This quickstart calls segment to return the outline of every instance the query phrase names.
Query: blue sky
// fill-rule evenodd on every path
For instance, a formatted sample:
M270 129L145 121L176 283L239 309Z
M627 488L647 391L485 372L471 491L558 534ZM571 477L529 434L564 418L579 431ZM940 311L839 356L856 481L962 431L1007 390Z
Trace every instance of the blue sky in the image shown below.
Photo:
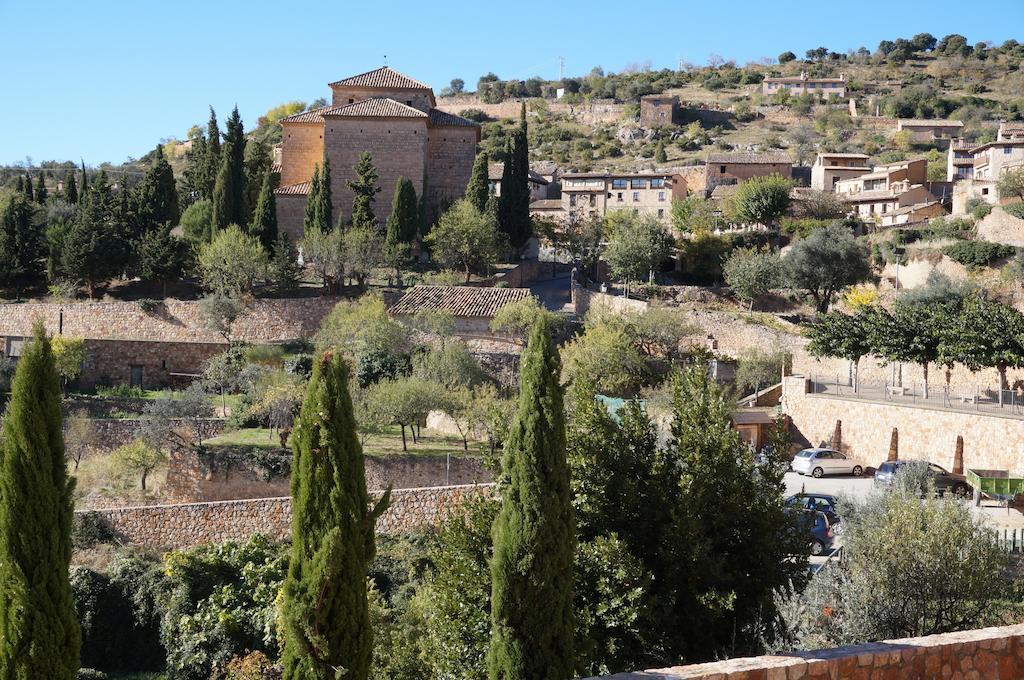
M584 73L597 64L612 72L649 59L654 68L675 66L680 59L704 64L712 52L742 62L791 50L799 54L818 45L840 50L865 46L873 50L879 41L926 31L938 36L960 32L970 41L1015 39L1024 19L1024 0L902 2L863 0L855 4L749 0L727 2L562 0L553 2L392 2L176 0L0 0L0 43L6 56L0 79L0 163L84 158L89 165L141 156L163 137L183 137L191 124L204 122L208 105L214 105L222 122L236 103L248 127L271 106L293 99L308 101L328 94L327 82L378 67L384 62L438 89L458 76L472 89L480 75L491 70L503 78L558 77L558 57L565 56L567 74Z

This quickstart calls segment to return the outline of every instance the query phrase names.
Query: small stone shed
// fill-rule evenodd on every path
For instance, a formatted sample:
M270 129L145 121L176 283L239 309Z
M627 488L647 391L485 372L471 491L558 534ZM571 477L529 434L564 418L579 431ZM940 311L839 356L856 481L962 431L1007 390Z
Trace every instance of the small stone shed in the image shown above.
M455 334L464 337L495 337L490 328L490 322L502 307L528 298L532 294L528 288L420 285L412 288L390 308L390 313L397 319L410 319L418 313L424 311L446 311L455 317Z

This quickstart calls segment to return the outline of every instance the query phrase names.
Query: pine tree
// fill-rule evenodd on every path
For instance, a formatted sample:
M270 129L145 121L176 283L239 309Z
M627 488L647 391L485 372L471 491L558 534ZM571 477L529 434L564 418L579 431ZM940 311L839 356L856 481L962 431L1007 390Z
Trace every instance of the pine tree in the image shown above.
M373 208L376 194L380 192L381 188L378 183L379 175L368 152L364 152L355 166L356 178L348 183L349 188L354 192L353 206L350 221L351 226L358 228L377 228L377 220Z
M574 677L574 663L572 591L573 587L574 528L566 450L563 396L559 382L560 362L545 321L535 324L527 348L521 359L520 393L517 412L505 444L501 508L493 526L494 552L491 564L492 584L492 634L488 660L489 680L526 680Z
M173 226L179 224L180 214L178 196L173 170L163 154L162 145L157 145L152 165L136 189L133 204L134 215L138 229L138 236L168 224Z
M0 213L0 286L13 286L19 299L22 287L38 274L39 260L44 254L42 236L34 219L35 209L30 201L22 194L16 194L2 206Z
M68 169L65 174L64 181L64 196L66 201L71 204L78 204L78 193L74 171L70 169Z
M74 680L79 665L80 633L69 584L74 482L67 475L61 420L61 390L49 339L39 324L18 364L0 440L0 587L4 593L0 600L0 678L12 679Z
M319 165L315 166L311 180L305 208L303 227L303 233L309 233L313 230L318 229L323 230L319 224L317 216L317 207L319 199L320 189L321 183Z
M486 152L482 151L476 157L473 165L471 174L466 191L466 197L474 206L478 211L483 212L486 210L488 200L490 196L490 192L488 166L488 157Z
M501 182L501 195L498 202L499 225L514 248L521 248L532 235L532 224L529 212L530 193L528 184L529 172L529 154L525 105L525 101L522 106L520 124L508 142L508 158L505 164Z
M331 189L331 173L329 160L325 154L320 176L320 180L319 191L315 199L315 222L324 231L330 230L334 226L333 215Z
M290 240L287 232L282 232L278 235L271 251L272 255L269 265L269 277L278 293L284 293L294 289L297 285L301 270L297 262L297 253Z
M45 205L48 196L48 192L45 183L44 172L40 171L37 178L37 182L35 194L36 201L41 205Z
M26 175L24 185L24 190L26 198L31 202L35 200L34 193L34 189L32 179L30 175Z
M284 680L335 680L343 670L345 680L367 680L372 646L366 587L367 570L375 549L374 536L376 519L386 506L389 493L370 512L362 453L347 384L349 371L340 354L325 353L316 362L294 433L292 476L292 546L288 572L283 589Z
M667 156L664 141L659 141L657 145L654 158L657 163L662 164L667 162Z
M278 227L276 213L276 201L274 193L274 178L270 172L264 174L263 183L255 207L249 231L252 235L257 236L267 252L272 253L278 238Z

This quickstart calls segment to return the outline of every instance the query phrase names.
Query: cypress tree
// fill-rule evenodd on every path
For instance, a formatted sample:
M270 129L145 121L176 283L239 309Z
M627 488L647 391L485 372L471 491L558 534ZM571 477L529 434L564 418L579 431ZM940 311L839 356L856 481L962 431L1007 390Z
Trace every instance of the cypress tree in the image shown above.
M418 219L418 204L415 189L411 181L401 176L397 182L391 210L387 223L387 243L402 244L411 244L416 235Z
M88 179L86 171L86 167L83 159L81 162L81 180L80 184L79 191L80 200L85 200L87 195L88 187Z
M364 152L355 166L356 178L347 184L354 194L353 205L350 222L353 227L377 228L377 220L373 208L376 194L380 192L381 188L378 183L379 175L368 152Z
M64 183L64 196L68 203L73 204L77 204L78 200L78 192L74 172L70 169L68 169L65 174Z
M310 188L307 197L307 201L305 209L303 226L304 228L304 233L308 233L312 230L321 228L318 222L316 209L318 204L321 183L319 166L314 167L313 176L310 181Z
M501 195L498 202L499 225L514 248L521 248L532 235L532 224L529 212L530 197L528 184L529 170L529 156L525 102L522 107L520 124L510 139L508 146L508 158L505 164L501 182Z
M655 156L655 161L662 164L667 162L667 156L664 141L659 141L656 147Z
M35 194L36 201L41 205L45 205L47 199L48 193L45 183L44 172L41 170L37 178L37 184Z
M24 193L24 181L23 177L19 174L16 179L15 187L16 193Z
M560 382L560 363L545 320L534 325L526 351L522 354L520 393L517 412L505 444L500 510L493 527L494 553L491 563L492 587L492 635L488 658L489 680L553 680L574 677L573 612L572 608L574 528L566 450L563 398Z
M274 180L270 172L264 174L264 178L254 211L250 228L250 233L258 237L268 253L274 252L275 243L278 237L278 227L276 215L276 201L274 193Z
M244 156L246 143L243 125L236 106L228 120L224 146L221 150L220 159L213 191L214 223L219 228L225 228L230 224L247 224Z
M30 175L26 175L24 185L24 189L26 198L31 202L35 200L33 184L32 179Z
M331 189L331 173L329 160L325 154L321 171L319 191L315 200L315 215L316 223L325 231L330 230L334 224L333 217Z
M220 168L221 156L221 136L215 111L211 105L210 110L210 116L208 120L205 150L205 157L203 161L203 169L201 181L201 196L212 200L214 192L217 174Z
M474 206L478 211L483 212L486 210L488 200L490 196L490 192L488 166L488 157L486 152L482 151L476 157L472 169L471 176L466 189L466 197Z
M177 225L180 219L179 200L173 170L163 154L162 146L158 145L155 149L153 163L136 190L134 199L134 212L141 234L167 224Z
M316 361L293 436L294 448L291 483L292 503L292 544L288 572L283 589L284 680L336 680L343 668L345 680L367 680L372 648L366 586L367 570L375 549L374 524L388 501L388 493L370 512L363 458L347 384L348 368L339 354L325 353Z
M79 665L80 633L72 599L68 573L72 550L73 480L68 478L61 421L61 391L50 343L41 325L36 326L33 340L19 360L0 440L0 588L0 678L12 679L74 680Z

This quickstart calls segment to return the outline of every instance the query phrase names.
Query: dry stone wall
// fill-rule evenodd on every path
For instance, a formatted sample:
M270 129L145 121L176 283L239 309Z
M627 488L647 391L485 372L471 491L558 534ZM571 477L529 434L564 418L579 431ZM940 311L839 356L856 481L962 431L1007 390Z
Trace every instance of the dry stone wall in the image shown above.
M113 450L135 439L141 426L141 419L92 419L91 423L95 433L94 442L97 449L105 451ZM199 421L199 430L203 439L215 437L223 432L225 420L212 418ZM195 422L180 420L177 425L194 433ZM64 420L65 430L69 425L69 421Z
M164 494L175 503L190 503L276 497L289 495L290 475L269 476L253 462L213 449L201 455L194 450L175 451L170 458ZM370 455L365 458L366 485L372 489L383 489L391 486L396 489L454 486L491 482L491 476L479 458L456 456L449 458L444 456L398 455L376 456ZM289 456L285 451L285 468Z
M1014 680L1024 677L1024 624L873 643L815 651L736 659L718 662L618 674L589 680L928 680Z
M127 544L159 550L185 549L212 542L243 541L257 533L264 534L275 540L286 540L291 534L291 497L271 498L170 505L139 506L96 510L99 516L108 523L118 538ZM377 525L379 533L399 533L436 526L470 499L495 493L493 485L453 486L395 490L392 494L390 506L380 518ZM378 499L381 492L373 492L371 501Z

